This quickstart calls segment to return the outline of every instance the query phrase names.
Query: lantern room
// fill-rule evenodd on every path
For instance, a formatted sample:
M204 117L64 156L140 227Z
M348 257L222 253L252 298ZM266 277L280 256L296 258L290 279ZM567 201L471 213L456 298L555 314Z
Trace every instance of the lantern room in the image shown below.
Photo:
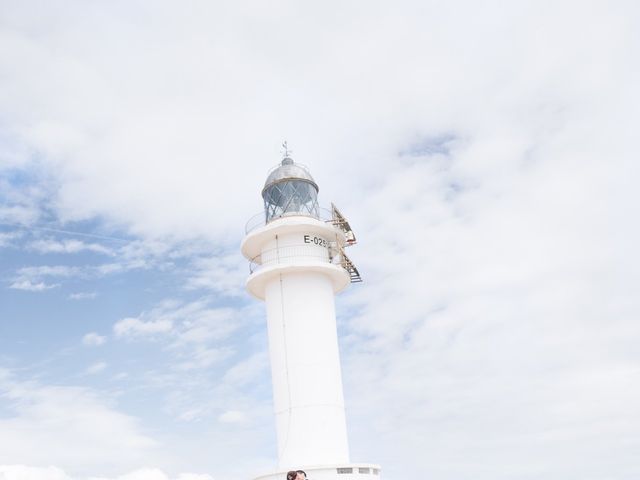
M289 156L285 156L281 163L269 174L262 192L264 203L266 223L278 218L289 215L304 215L319 218L319 210L317 196L319 189L307 168L294 162Z

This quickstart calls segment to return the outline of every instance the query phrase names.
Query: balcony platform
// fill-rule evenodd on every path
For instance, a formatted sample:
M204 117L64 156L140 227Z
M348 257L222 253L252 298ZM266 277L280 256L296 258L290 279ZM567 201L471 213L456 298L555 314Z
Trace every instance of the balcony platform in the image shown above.
M292 466L290 470L303 470L307 475L307 480L379 480L381 471L380 465L364 463L351 463L345 464L318 466ZM286 480L287 471L279 471L273 473L257 477L253 480Z

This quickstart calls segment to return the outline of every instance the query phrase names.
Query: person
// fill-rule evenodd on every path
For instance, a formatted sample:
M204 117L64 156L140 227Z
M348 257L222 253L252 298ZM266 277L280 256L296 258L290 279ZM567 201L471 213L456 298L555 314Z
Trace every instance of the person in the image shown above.
M287 474L287 480L306 480L306 474L305 472L301 470L296 470L298 471L289 471Z

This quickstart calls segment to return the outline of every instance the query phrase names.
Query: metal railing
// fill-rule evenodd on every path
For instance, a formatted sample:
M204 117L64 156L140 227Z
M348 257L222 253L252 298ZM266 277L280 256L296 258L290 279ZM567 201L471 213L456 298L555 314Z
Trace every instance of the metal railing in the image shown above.
M270 222L282 218L296 216L300 216L314 218L326 222L333 221L333 217L332 210L318 206L318 216L296 212L286 212L278 216L271 219ZM249 219L245 226L245 233L247 234L254 230L263 226L266 224L266 215L264 211L262 211Z
M338 248L332 245L327 247L307 244L296 244L282 246L265 251L250 260L249 265L250 273L254 273L261 268L276 265L289 264L294 265L301 261L310 262L327 263L344 267L344 260L343 255Z
M267 177L273 172L282 166L282 162L279 162L279 163L275 165L267 170ZM294 162L294 165L300 167L304 170L310 175L310 171L309 167L305 164L297 162Z

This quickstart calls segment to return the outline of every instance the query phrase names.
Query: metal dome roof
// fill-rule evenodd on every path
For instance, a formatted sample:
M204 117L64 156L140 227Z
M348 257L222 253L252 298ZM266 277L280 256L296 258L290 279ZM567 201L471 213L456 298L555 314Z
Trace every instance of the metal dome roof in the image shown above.
M306 167L296 163L290 157L285 157L282 161L280 165L275 168L268 176L264 186L263 191L271 185L286 180L304 180L311 183L317 191L319 190L318 186Z

